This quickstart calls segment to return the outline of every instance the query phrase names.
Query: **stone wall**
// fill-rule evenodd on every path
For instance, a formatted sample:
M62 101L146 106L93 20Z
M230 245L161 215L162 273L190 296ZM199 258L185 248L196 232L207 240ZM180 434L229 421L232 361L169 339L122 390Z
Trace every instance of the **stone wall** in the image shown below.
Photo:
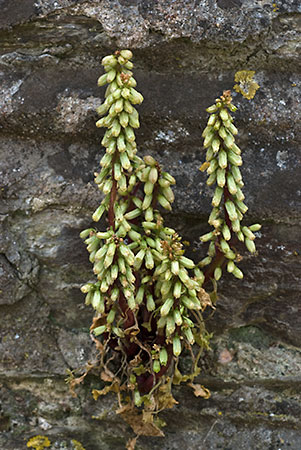
M243 282L226 275L220 284L217 311L208 321L208 330L215 332L211 351L205 354L200 382L211 389L210 400L195 398L189 388L177 387L174 394L180 404L162 415L168 424L165 438L140 438L138 449L240 450L244 449L299 450L301 438L301 348L300 259L301 177L298 138L300 114L300 4L298 0L112 0L0 0L0 141L0 450L24 450L29 438L36 435L49 436L52 449L80 449L79 441L86 450L122 449L132 432L114 412L115 398L107 397L94 403L90 388L100 386L97 378L91 376L79 390L78 398L71 397L65 382L67 371L83 365L94 355L88 332L93 310L84 306L79 286L92 276L85 248L78 236L80 230L89 226L91 214L100 200L92 176L104 151L100 145L102 131L95 128L95 107L101 103L104 92L95 85L101 72L100 59L117 48L128 47L134 51L135 76L145 100L139 110L142 124L138 137L141 154L151 153L177 180L173 214L166 217L197 250L192 256L198 258L205 253L197 237L207 230L206 218L210 209L210 190L206 187L204 175L198 169L204 159L200 135L206 120L205 110L224 89L232 89L234 73L241 69L255 70L260 89L252 102L234 94L239 145L243 149L245 190L249 211L248 222L260 221L264 226L257 240L258 256L246 256L241 265L245 273Z

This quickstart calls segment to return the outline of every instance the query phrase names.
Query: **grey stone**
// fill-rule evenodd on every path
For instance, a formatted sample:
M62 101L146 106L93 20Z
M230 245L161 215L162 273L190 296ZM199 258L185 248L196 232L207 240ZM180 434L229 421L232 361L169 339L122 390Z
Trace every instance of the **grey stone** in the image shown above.
M239 281L226 274L219 284L216 311L206 317L207 329L215 334L210 349L202 358L202 373L196 381L211 389L211 399L195 398L190 388L179 386L174 391L179 405L161 415L167 423L165 439L139 437L137 450L176 449L275 449L300 450L300 343L301 336L300 301L300 214L300 3L296 0L261 1L257 0L198 0L194 1L88 0L1 0L0 92L0 313L0 448L4 450L23 450L29 438L40 434L49 436L52 449L74 449L76 439L87 450L123 449L132 432L115 412L117 402L112 395L95 402L90 390L103 386L98 377L91 373L77 390L78 398L73 398L64 380L69 373L98 357L88 335L93 311L84 305L80 285L94 278L85 248L78 233L91 225L91 215L102 199L92 179L104 150L99 146L103 132L95 127L97 116L95 109L103 100L104 90L97 88L97 79L102 72L100 59L117 48L130 47L134 52L135 76L145 100L140 109L141 127L137 134L140 155L151 154L177 179L173 212L165 216L166 223L175 227L190 244L186 253L197 261L206 254L206 245L200 245L199 236L209 230L207 222L212 192L199 168L205 157L200 134L208 118L205 110L224 89L232 89L235 71L244 69L255 70L260 89L251 102L234 93L233 102L239 107L234 117L239 130L237 141L243 152L246 203L249 207L246 223L263 222L263 228L257 235L258 255L243 255L244 280ZM189 361L188 355L182 362L184 370Z

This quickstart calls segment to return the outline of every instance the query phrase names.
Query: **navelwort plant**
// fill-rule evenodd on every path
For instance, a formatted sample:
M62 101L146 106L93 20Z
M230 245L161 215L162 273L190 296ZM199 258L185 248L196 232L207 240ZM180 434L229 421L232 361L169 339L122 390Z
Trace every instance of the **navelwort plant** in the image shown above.
M91 218L98 223L102 217L108 222L105 229L90 228L79 234L86 243L96 280L85 284L81 289L86 295L85 303L92 306L96 311L91 330L91 335L99 350L99 360L86 370L97 367L101 378L106 384L102 390L93 390L94 399L111 391L117 393L120 413L138 435L150 435L163 436L162 425L157 413L177 403L171 394L172 384L188 381L195 390L196 395L209 396L209 391L199 385L193 385L192 381L199 373L198 362L203 350L209 348L209 335L205 328L203 313L206 307L213 306L210 295L203 288L212 279L214 286L221 276L224 267L237 278L244 276L237 266L240 257L236 248L236 241L244 242L249 251L255 252L254 233L261 225L242 226L241 222L247 209L242 191L242 177L238 167L242 165L241 153L233 138L237 133L230 113L236 109L231 102L230 90L225 92L207 111L211 114L203 134L206 151L206 161L201 168L209 174L207 185L217 184L212 202L213 208L208 221L214 230L199 238L204 242L210 242L207 257L197 264L185 256L181 238L175 230L165 226L161 210L170 211L174 196L171 186L175 184L175 179L161 168L153 156L146 156L142 159L138 156L134 130L139 128L139 115L135 107L143 101L142 95L135 90L136 82L133 76L132 51L122 50L103 58L102 62L105 72L98 80L98 86L107 85L104 103L96 110L102 118L95 125L106 128L102 144L107 149L100 163L100 172L95 174L95 182L105 196ZM190 352L192 364L190 373L182 375L178 368L179 358L184 351ZM128 444L128 448L134 445L134 440Z

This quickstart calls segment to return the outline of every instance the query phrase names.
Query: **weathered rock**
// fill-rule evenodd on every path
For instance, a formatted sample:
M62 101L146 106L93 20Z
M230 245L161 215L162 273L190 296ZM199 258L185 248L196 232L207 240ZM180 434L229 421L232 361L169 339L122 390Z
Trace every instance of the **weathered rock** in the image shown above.
M300 3L296 0L261 1L257 0L172 1L110 0L95 1L54 0L0 0L0 108L0 448L4 450L22 450L31 436L48 435L54 449L75 449L77 440L86 450L121 449L132 434L126 424L114 414L115 398L108 396L95 403L90 390L101 385L98 379L88 376L76 399L71 396L64 381L68 372L96 357L88 332L93 311L84 305L79 286L93 277L85 248L78 236L80 230L89 226L91 214L99 203L100 195L92 180L104 150L100 146L102 132L95 127L95 108L102 102L104 91L97 88L101 57L118 47L131 47L134 51L135 75L145 100L140 109L142 125L137 138L142 156L151 153L177 180L173 214L166 216L166 222L174 225L191 244L187 253L197 260L207 252L198 237L206 231L211 193L199 168L204 160L200 134L207 119L205 110L224 89L232 89L235 71L244 69L255 70L260 89L252 102L234 94L234 102L238 107L235 120L239 129L238 142L243 151L246 202L249 207L247 222L262 222L264 226L257 238L258 255L245 257L241 264L246 277L240 282L226 274L219 285L219 297L214 314L206 320L208 329L215 334L211 351L204 356L202 374L198 381L211 389L211 399L194 398L189 388L176 387L175 392L179 405L162 415L168 424L165 438L139 438L138 449L224 449L239 450L243 448L295 450L300 449L300 365L301 320L300 315L300 228L301 210L299 133L300 129Z

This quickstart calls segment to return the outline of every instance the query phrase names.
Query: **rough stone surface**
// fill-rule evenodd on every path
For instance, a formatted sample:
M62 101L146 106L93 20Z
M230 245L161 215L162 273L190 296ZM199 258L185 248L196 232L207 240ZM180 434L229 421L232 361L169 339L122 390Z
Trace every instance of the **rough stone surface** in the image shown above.
M49 436L52 449L78 450L79 441L86 450L123 449L132 432L114 412L115 398L108 396L95 403L90 390L101 385L92 374L79 390L77 398L72 397L64 380L68 372L96 357L88 334L92 311L84 305L79 285L91 278L91 269L85 249L78 236L80 230L89 226L91 214L99 202L99 194L93 183L93 174L103 153L100 143L102 132L95 127L95 108L102 102L104 91L97 88L101 57L118 48L127 46L134 50L135 75L145 100L140 110L142 124L137 140L142 155L151 153L177 180L173 213L166 216L167 223L173 224L190 243L188 254L197 260L206 252L197 238L206 231L211 192L206 186L205 177L198 169L204 159L200 135L206 120L205 110L224 89L232 89L234 72L244 69L255 70L260 89L254 100L248 101L234 93L239 146L243 149L245 191L249 211L247 221L264 223L257 240L258 256L245 256L241 265L246 275L242 282L225 275L219 286L219 299L215 314L207 319L208 329L214 333L212 348L204 357L199 382L211 390L210 400L195 398L189 388L177 387L174 392L179 404L162 415L168 425L165 438L139 438L137 450L164 449L223 450L299 450L301 438L300 416L301 412L300 225L301 216L300 163L300 40L301 8L299 0L158 0L22 0L0 0L0 319L0 450L23 450L29 438L36 435Z

